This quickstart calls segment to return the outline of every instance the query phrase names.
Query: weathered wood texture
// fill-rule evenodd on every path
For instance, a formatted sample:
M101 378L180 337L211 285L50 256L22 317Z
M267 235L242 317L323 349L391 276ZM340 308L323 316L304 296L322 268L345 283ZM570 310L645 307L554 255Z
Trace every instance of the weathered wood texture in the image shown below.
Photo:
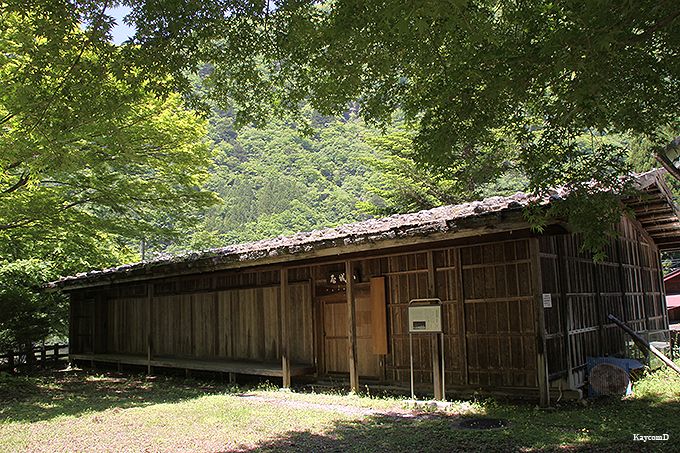
M370 290L369 295L371 303L370 315L372 324L371 328L372 344L372 353L380 355L384 355L388 353L388 343L387 320L386 308L387 302L385 288L386 282L384 277L372 277L370 280Z
M107 297L75 294L72 300L72 340L76 353L146 354L150 328L151 348L153 357L216 358L261 362L280 363L281 355L280 295L277 279L270 272L229 275L198 276L193 279L185 278L175 281L161 281L153 283L154 295L148 299L146 285L133 285L111 289ZM291 282L288 291L292 329L290 333L291 359L294 363L312 364L314 359L313 348L313 326L311 288L309 280ZM298 271L293 273L295 277L305 274ZM93 332L96 349L92 347ZM230 284L236 288L225 289ZM149 300L153 305L149 312Z
M323 305L324 360L326 364L326 371L333 373L345 373L349 372L348 341L348 311L346 295L344 291L318 297L318 302ZM355 284L355 298L356 348L356 358L359 377L380 378L382 374L380 364L380 354L374 352L373 320L370 290L366 283Z
M291 357L293 363L317 364L320 373L349 373L347 278L353 278L357 369L360 378L406 385L409 380L408 302L412 299L435 296L442 300L446 383L450 387L536 387L536 362L534 316L532 309L531 267L526 238L476 245L454 247L356 260L352 264L354 276L346 276L345 262L289 269L289 302ZM274 363L281 360L282 349L279 274L275 269L254 272L225 272L155 281L150 299L146 283L110 288L106 296L74 295L73 315L83 318L73 330L84 330L81 353L92 353L89 343L92 331L88 301L95 299L102 308L101 325L96 324L97 337L105 334L105 342L96 353L145 355L150 332L152 357L212 359ZM424 386L433 385L432 335L414 335L415 382ZM149 311L148 300L153 304Z
M539 349L545 340L549 378L566 377L574 387L583 383L586 355L623 353L628 345L620 331L605 318L611 312L653 340L662 337L667 324L663 307L658 251L633 220L622 221L619 238L606 249L608 258L597 266L589 255L582 252L580 238L569 233L539 237L539 264L527 235L477 238L465 244L440 244L382 256L358 257L351 262L352 275L347 275L347 263L339 256L336 261L288 268L288 306L291 364L315 365L318 374L349 373L349 317L346 281L353 281L354 330L356 339L355 360L360 379L407 386L410 380L408 318L409 300L434 296L442 300L446 388L450 389L537 389L539 376ZM172 359L263 363L282 368L281 268L254 268L175 277L72 293L70 334L73 353L146 356L149 346L153 360ZM413 336L415 383L422 388L433 389L432 335L422 334ZM552 295L552 308L536 308L542 292ZM539 317L544 314L545 333Z
M654 245L631 219L624 218L619 227L619 237L612 240L605 250L607 257L601 262L596 264L589 253L583 251L581 236L574 234L547 236L540 239L540 246L543 292L552 295L552 308L544 308L546 325L549 373L553 379L563 377L569 380L570 384L577 387L584 383L586 370L586 357L593 356L631 353L629 341L624 337L623 332L607 319L607 315L611 314L627 322L629 326L651 340L666 339L667 323L663 309L664 294L659 269L660 264L658 251Z
M465 248L461 249L461 261L463 272L463 292L465 299L465 318L468 366L468 384L486 387L536 387L536 337L531 265L528 242L523 240Z
M433 260L436 276L436 296L442 300L445 359L445 375L447 386L458 387L470 386L481 387L536 387L536 363L535 336L530 262L527 241L519 240L433 251ZM391 352L387 359L388 376L395 382L407 383L409 378L408 315L408 303L411 299L428 297L427 253L388 257L389 300ZM416 383L432 383L432 336L415 334L413 338L414 374Z

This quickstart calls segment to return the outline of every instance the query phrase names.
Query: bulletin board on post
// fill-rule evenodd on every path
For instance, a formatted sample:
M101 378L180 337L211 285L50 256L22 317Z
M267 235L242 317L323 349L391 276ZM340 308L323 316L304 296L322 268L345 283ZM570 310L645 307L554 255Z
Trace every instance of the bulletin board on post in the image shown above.
M445 396L445 391L444 372L445 368L444 357L444 339L442 327L442 301L438 298L429 298L425 299L413 299L409 301L408 310L409 342L410 362L411 396L415 400L414 384L413 335L424 334L434 335L440 343L440 358L441 364L440 373L441 389L435 388L435 395L440 394ZM436 388L437 379L433 379Z

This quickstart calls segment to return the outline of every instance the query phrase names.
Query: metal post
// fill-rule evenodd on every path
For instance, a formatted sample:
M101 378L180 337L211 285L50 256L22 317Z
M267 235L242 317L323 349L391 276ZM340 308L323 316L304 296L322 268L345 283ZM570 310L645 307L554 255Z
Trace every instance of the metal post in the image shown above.
M444 334L443 332L439 334L441 341L441 378L442 394L442 398L445 402L446 398L446 394L445 389L446 388L445 381L445 353L444 344L445 346L444 338Z
M409 339L410 361L410 377L411 393L411 397L414 401L415 399L414 388L414 371L413 362L412 341L412 334L409 330Z
M444 337L441 324L441 312L443 304L439 298L432 298L428 299L414 299L409 302L409 341L410 363L411 391L411 397L415 400L414 385L414 372L412 342L412 321L410 318L410 311L411 305L432 306L439 306L439 322L438 330L424 330L423 333L428 333L435 334L432 336L433 344L441 347L436 349L440 349L440 362L437 357L433 357L433 372L434 394L435 399L440 399L445 400L445 364Z

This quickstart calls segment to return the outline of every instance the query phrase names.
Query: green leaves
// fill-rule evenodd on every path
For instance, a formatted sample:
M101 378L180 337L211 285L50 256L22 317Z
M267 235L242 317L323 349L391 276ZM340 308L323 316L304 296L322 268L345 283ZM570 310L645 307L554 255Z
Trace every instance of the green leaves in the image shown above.
M26 2L4 1L0 15L0 166L0 313L0 344L27 344L63 330L64 304L58 295L40 293L40 284L61 275L138 259L134 243L141 238L168 239L194 221L193 215L218 200L213 193L203 188L213 158L206 136L206 121L187 109L185 99L167 90L176 83L169 74L146 72L135 47L116 47L108 41L111 19L106 12L106 5L98 2Z
M174 248L190 248L191 244L218 246L326 227L356 221L366 217L364 213L356 209L356 203L365 197L363 186L368 170L362 159L373 152L362 140L369 130L361 121L352 116L347 120L323 117L306 109L306 121L315 126L317 133L312 136L301 135L296 124L274 121L263 128L243 127L236 132L233 128L233 118L227 114L216 112L212 119L211 135L216 143L216 166L206 186L220 195L224 202L205 211L200 230L212 232L216 234L201 234L202 240L183 243Z
M94 29L107 26L96 22L98 14L84 31L77 27L78 15L67 9L58 11L60 15L45 17L52 10L40 9L26 13L8 8L2 15L2 61L0 76L6 89L0 93L0 116L5 117L0 135L0 257L49 256L65 242L89 244L86 235L111 234L132 238L171 233L174 224L186 214L213 203L216 197L201 188L208 175L211 153L205 138L205 121L185 108L179 95L158 96L149 90L149 80L125 59L124 51L105 41L106 34ZM44 244L41 253L35 243ZM174 219L170 223L159 218Z
M40 339L45 340L49 334L61 336L66 334L66 321L68 309L65 297L55 293L42 293L38 291L42 282L57 276L50 267L37 260L19 260L12 262L0 262L0 311L3 315L0 319L0 349L5 350L20 347L24 347Z
M304 101L323 114L340 113L357 101L360 115L369 123L386 127L398 109L418 126L413 147L413 160L439 167L439 173L459 173L462 166L482 183L486 175L475 168L502 168L511 147L519 155L517 171L528 176L530 189L541 194L558 182L577 188L591 181L609 187L618 184L617 178L629 170L622 162L627 143L600 143L602 138L618 133L650 140L652 148L663 145L658 131L675 123L680 105L680 53L679 12L673 2L545 1L396 2L343 0L326 3L282 0L271 10L258 3L246 4L226 2L179 15L155 2L153 12L149 12L149 2L132 2L136 17L143 25L136 39L153 49L157 42L146 39L172 26L194 27L195 35L182 34L177 48L158 47L175 55L185 51L189 62L208 61L215 70L207 77L208 95L234 108L242 122L261 122L287 112L299 118ZM584 134L599 137L594 146L579 142ZM182 63L171 71L178 72L189 66Z

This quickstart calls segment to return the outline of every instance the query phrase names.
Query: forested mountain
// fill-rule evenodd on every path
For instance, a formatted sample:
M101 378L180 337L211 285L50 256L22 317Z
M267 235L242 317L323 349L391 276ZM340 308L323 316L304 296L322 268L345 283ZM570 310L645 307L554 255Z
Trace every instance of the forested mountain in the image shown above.
M184 234L170 242L152 244L152 253L180 253L187 250L204 249L355 222L369 217L412 211L471 200L491 195L512 193L523 188L523 180L515 176L510 167L487 169L485 179L475 174L476 182L461 180L437 170L427 168L414 160L412 144L413 131L397 117L390 130L380 130L367 126L353 111L339 117L323 116L309 110L306 115L307 123L303 126L279 120L262 127L248 126L235 129L234 118L229 112L215 111L210 118L209 138L214 151L214 163L210 177L204 188L217 193L223 202L199 212L197 224Z
M151 243L151 256L205 249L354 222L373 216L380 216L413 211L500 195L508 195L527 188L527 181L516 167L516 148L495 150L493 160L479 160L474 166L465 161L464 172L456 168L436 169L419 162L413 148L415 132L398 116L389 129L383 130L367 126L355 112L350 111L339 117L324 116L307 109L303 126L279 119L262 126L236 127L231 112L215 110L209 118L208 139L213 151L213 164L210 177L202 188L216 193L222 199L219 203L195 212L194 219L178 236ZM620 135L600 135L597 140L629 149L626 166L636 171L645 171L657 165L646 144ZM581 139L585 153L591 148L593 137L589 133ZM497 153L506 152L506 161L499 161Z
M366 142L366 138L374 133L352 114L344 118L313 117L312 125L315 129L312 135L304 137L294 125L276 121L261 129L247 127L235 132L231 127L231 118L224 116L213 119L211 135L216 144L215 169L207 187L220 195L224 203L206 211L204 223L206 230L221 233L225 242L254 240L278 234L285 234L359 220L367 216L356 209L357 201L367 201L370 195L363 190L370 172L366 161L376 153Z

